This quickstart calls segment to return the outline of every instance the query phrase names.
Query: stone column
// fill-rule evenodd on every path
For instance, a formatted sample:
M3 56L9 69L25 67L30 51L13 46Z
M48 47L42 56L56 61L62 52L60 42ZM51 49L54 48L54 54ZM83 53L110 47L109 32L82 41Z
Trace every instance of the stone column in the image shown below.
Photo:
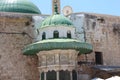
M59 61L60 63L59 58L60 55L59 54L55 54L55 61L56 63L55 64L59 65Z
M73 80L72 71L70 71L70 80Z
M41 80L41 71L40 74L40 79L38 80Z
M59 71L57 71L57 80L59 80Z
M46 80L46 72L44 72L44 80Z

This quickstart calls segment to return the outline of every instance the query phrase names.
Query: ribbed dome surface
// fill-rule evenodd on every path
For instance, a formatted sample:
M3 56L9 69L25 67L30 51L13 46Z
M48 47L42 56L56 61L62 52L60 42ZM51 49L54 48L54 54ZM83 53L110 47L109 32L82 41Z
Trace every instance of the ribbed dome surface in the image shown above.
M0 0L0 12L14 12L25 13L29 13L40 14L41 13L39 9L31 2L28 0Z
M60 25L73 26L73 23L67 18L61 15L57 14L55 15L53 15L47 18L41 23L41 27L40 28L52 26Z
M47 39L49 40L45 40L34 43L27 46L23 49L23 54L29 55L33 55L36 54L41 51L45 51L59 49L63 50L72 49L80 52L80 54L86 54L92 52L93 48L91 44L78 41L79 40L69 39Z

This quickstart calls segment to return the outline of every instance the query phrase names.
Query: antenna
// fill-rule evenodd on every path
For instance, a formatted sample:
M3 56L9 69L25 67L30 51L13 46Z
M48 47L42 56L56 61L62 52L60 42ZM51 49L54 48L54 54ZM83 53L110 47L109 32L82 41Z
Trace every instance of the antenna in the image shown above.
M70 6L65 6L62 11L64 16L68 16L68 15L73 13L72 7Z

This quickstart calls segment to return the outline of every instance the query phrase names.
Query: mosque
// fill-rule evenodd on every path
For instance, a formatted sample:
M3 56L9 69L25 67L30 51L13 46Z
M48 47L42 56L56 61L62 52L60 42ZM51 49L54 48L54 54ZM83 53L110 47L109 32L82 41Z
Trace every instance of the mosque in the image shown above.
M41 14L41 11L29 0L0 0L0 27L1 25L0 32L0 80L91 80L91 78L98 77L106 78L115 75L120 75L120 38L120 16L115 16L102 14L88 13L84 12L72 13L68 14L71 8L68 6L64 9L67 14L62 16L60 6L60 0L52 0L52 15L47 15Z

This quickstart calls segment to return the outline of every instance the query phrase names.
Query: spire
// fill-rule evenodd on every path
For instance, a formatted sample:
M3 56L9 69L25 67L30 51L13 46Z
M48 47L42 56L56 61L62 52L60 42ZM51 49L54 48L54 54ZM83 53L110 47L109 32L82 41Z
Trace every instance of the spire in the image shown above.
M59 14L60 12L60 0L52 0L52 14Z

